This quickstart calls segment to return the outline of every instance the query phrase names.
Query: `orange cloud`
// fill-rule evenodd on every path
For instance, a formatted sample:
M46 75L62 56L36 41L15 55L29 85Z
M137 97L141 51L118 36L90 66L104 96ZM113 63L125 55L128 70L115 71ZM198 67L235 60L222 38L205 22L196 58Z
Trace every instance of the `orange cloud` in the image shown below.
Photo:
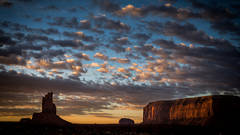
M96 58L102 59L103 60L107 60L108 58L108 57L101 53L97 52L94 56Z
M110 58L110 60L115 61L119 63L129 63L131 61L129 59L123 58L119 58L114 57Z
M117 71L122 73L129 74L129 71L124 68L118 68Z
M120 10L116 11L115 13L120 16L127 15L128 14L134 16L141 16L141 9L139 8L134 7L134 6L130 4L124 7Z
M100 68L96 70L103 73L108 73L110 71L106 68Z
M73 59L67 59L66 62L69 63L74 63L76 61Z

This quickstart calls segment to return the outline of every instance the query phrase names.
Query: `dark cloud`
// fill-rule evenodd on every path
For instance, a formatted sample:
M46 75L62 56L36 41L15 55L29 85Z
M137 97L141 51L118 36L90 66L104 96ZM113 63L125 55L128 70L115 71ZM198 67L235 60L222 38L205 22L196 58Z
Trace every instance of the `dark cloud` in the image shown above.
M239 86L236 79L240 77L238 72L239 64L240 53L235 50L218 50L213 48L199 47L192 47L184 46L177 44L172 41L162 40L164 39L159 39L154 42L166 50L166 49L170 50L167 52L172 54L167 59L171 61L174 60L181 63L190 65L185 68L178 67L178 72L174 72L168 73L168 78L178 79L179 81L184 78L186 79L189 78L189 80L195 80L198 84L200 88L204 86L203 90L207 88L218 89L229 89L238 88ZM220 74L224 71L227 74ZM229 73L235 73L234 75L235 77L231 74ZM225 84L220 86L219 87L220 83ZM204 83L208 83L205 86Z
M110 0L93 0L93 4L99 5L101 9L107 11L108 12L112 12L116 11L120 9L120 6L116 3L115 3Z
M121 58L111 57L110 59L111 61L115 61L119 63L130 63L130 60L125 58Z
M1 27L10 29L12 31L16 31L16 33L23 33L27 32L25 33L29 32L28 36L29 35L35 35L44 34L48 35L53 34L59 34L59 33L58 29L52 28L43 29L41 28L33 28L26 26L28 25L24 25L17 23L15 23L7 21L4 21L0 23L0 25ZM26 33L25 35L27 35Z
M21 74L12 71L10 72L0 72L0 81L1 95L5 94L4 99L10 98L8 97L20 95L17 97L13 98L14 101L17 100L13 106L18 105L35 105L40 104L41 100L40 100L32 104L33 99L41 99L40 95L42 95L50 90L54 92L54 99L56 104L59 108L58 111L60 115L65 115L76 114L87 115L86 111L91 112L99 112L103 109L113 109L114 106L111 107L111 103L125 104L129 103L137 105L144 105L148 102L153 101L158 99L162 99L179 98L185 95L201 94L207 92L203 89L203 85L200 89L194 88L191 92L189 87L178 87L162 85L163 86L154 86L134 85L130 84L126 85L112 85L106 82L105 84L99 84L91 82L86 82L76 81L65 79L50 79L37 77ZM21 116L22 115L27 115L39 110L36 107L28 111L24 111L28 109L23 109ZM0 104L5 104L6 100L0 100ZM181 92L182 95L178 95L175 91ZM212 90L211 93L219 93L216 91ZM16 111L6 110L10 112L14 112ZM18 113L13 113L15 117ZM116 100L120 98L123 100ZM0 115L5 116L4 113Z
M77 11L77 9L78 8L74 7L67 10L70 12L74 12L73 13Z
M88 36L86 35L82 32L69 32L65 31L64 33L63 31L63 35L69 37L80 40L87 41L92 41L95 39L91 36Z
M236 1L222 1L222 2L221 6L220 4L213 1L211 1L207 4L203 2L201 2L194 0L188 0L193 4L191 5L195 8L201 9L201 11L200 13L202 18L211 22L211 27L216 30L220 32L221 34L228 33L232 34L236 34L236 36L239 36L240 32L239 27L238 29L239 24L235 23L234 19L239 19L239 15L233 10L231 10L228 6L240 4ZM225 6L228 8L223 7Z
M234 49L233 45L227 40L214 38L208 35L203 31L197 29L193 24L187 23L182 25L175 22L166 22L162 28L162 33L167 36L175 36L185 41L189 41L193 43L202 44L200 45L212 46L221 49Z
M152 15L157 16L170 17L174 19L181 20L183 20L191 18L199 18L200 16L200 14L196 12L196 13L191 10L192 9L184 8L177 8L168 3L169 4L161 5L149 5L142 8L137 8L132 5L128 5L120 10L115 12L117 15L121 16L126 15L139 16L143 16Z
M88 51L93 51L100 45L96 44L91 44L89 45L83 45L82 49Z
M153 41L153 43L158 45L165 49L177 49L180 47L177 45L172 41L162 39L158 39L158 40Z
M13 41L11 37L5 36L0 36L0 46L5 45L15 45L16 43L17 42Z
M216 4L216 2L211 1L207 4L206 4L202 2L200 2L196 0L189 0L192 4L193 7L196 8L202 9L201 13L200 11L201 17L201 18L206 19L212 21L219 21L227 19L232 20L230 19L234 19L238 17L238 15L233 13L225 8L221 6Z
M17 1L26 3L31 2L33 2L33 0L17 0Z
M171 6L164 6L166 5L161 6L157 6L151 5L153 6L149 6L143 9L142 8L141 14L145 15L146 14L159 15L167 17L171 17L175 19L179 19L181 20L191 18L198 18L200 15L197 13L195 13L189 9L183 8L176 9L178 8Z
M118 38L114 38L111 42L111 43L119 45L128 45L132 43L128 40L128 37L116 37Z
M104 16L95 16L93 17L96 27L99 28L104 28L112 30L116 30L121 32L125 32L130 31L131 27L126 24L125 24L119 20L117 21L110 19Z
M80 59L83 59L89 61L90 60L89 56L83 53L78 53L74 55L76 57Z
M19 47L14 46L16 47L11 46L10 47L2 48L0 48L0 56L4 56L17 55L22 55L22 48L18 46Z
M1 64L10 65L25 65L26 63L26 62L22 57L14 55L9 55L11 56L0 56L0 62Z
M29 42L41 41L48 42L49 40L50 39L46 36L34 34L29 34L25 36L24 39Z
M74 17L68 20L66 17L56 17L52 20L54 21L52 22L47 23L50 25L62 26L70 28L74 28L78 27L78 23L79 24L77 19L78 18Z
M229 20L221 20L219 21L218 21L211 23L211 28L215 29L215 30L219 31L220 34L224 34L229 33L234 36L240 36L240 24L233 22Z
M50 43L64 47L72 47L76 48L84 46L82 45L84 44L80 41L70 40L55 40Z
M42 10L54 10L52 11L56 10L55 11L61 10L59 8L54 5L48 5L50 6L43 7Z
M26 31L30 32L33 30L26 25L21 24L9 21L1 21L0 26L0 27L5 28L6 28L16 31Z
M28 108L0 108L0 116L25 116L32 115L33 112L40 112L40 109Z
M38 53L34 52L36 53L31 52L29 55L31 56L29 57L33 57L38 59L43 58L49 58L50 59L56 57L61 57L67 52L62 50L46 49L48 50L40 50L42 51Z
M0 6L6 7L9 8L13 6L13 3L7 0L1 0L0 2Z
M16 32L16 34L15 32L13 37L17 39L18 40L23 40L25 36L25 34L20 32Z
M137 39L138 41L139 39L141 43L144 42L148 41L147 40L151 38L152 37L147 34L143 33L137 33L133 35L133 38Z
M34 21L37 22L41 22L42 20L42 18L40 16L39 18L35 18Z
M47 28L49 29L39 29L39 33L40 32L44 34L50 35L51 34L59 34L59 31L57 29L51 28Z
M60 26L69 28L82 29L91 29L91 25L90 21L86 20L82 20L80 21L75 17L70 18L62 17L55 17L52 22L47 23L52 26Z

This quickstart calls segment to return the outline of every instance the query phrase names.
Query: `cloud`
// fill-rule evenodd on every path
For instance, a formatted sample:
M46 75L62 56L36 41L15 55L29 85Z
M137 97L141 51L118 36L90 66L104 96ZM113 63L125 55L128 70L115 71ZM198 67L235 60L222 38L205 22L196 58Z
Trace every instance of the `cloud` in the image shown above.
M124 6L126 7L120 8L122 9L115 12L115 13L120 16L126 15L129 14L133 16L141 16L141 8L137 8L130 4L128 5Z
M178 46L172 41L162 39L158 39L158 40L153 41L153 43L158 45L165 49L177 49L181 47Z
M97 69L97 71L104 73L108 73L110 71L106 68L100 67L102 68Z
M56 11L61 10L59 8L54 5L51 5L47 6L41 9L43 10L47 11L45 10L50 10L54 11L55 10Z
M84 59L88 61L90 60L89 56L87 54L83 53L78 53L73 56L75 56L80 59Z
M88 66L93 67L97 67L101 66L97 63L93 63L95 62L92 63L87 65Z
M84 41L93 41L94 40L92 36L88 36L86 35L82 32L81 31L77 32L68 32L66 31L62 33L64 34L62 35L76 39L79 39L80 41L80 39Z
M230 19L234 19L238 17L239 16L230 11L225 8L223 8L215 3L208 2L211 4L205 4L201 2L193 0L188 0L193 4L191 5L195 8L202 9L201 13L200 11L201 17L202 18L212 21L219 21L227 19L232 20ZM227 5L226 2L225 4Z
M125 45L130 44L129 39L128 41L128 37L120 37L122 38L117 38L112 41L112 43L120 45Z
M216 30L221 34L231 33L230 34L232 35L238 37L236 36L240 36L240 28L239 24L233 22L229 20L219 20L221 21L212 22L211 24L211 28L215 29Z
M4 45L11 45L9 46L14 45L16 44L16 41L12 40L12 38L8 36L0 36L0 47Z
M108 56L105 55L101 53L97 52L98 53L95 53L94 57L97 58L104 60L108 60Z
M114 3L109 0L93 0L94 4L95 4L99 5L101 9L109 12L113 12L120 9L120 6L116 3Z
M121 16L124 15L141 16L153 15L156 16L171 17L175 19L182 20L188 19L191 18L198 18L201 16L197 13L195 13L189 9L185 8L177 8L172 6L168 4L163 4L165 5L149 5L142 8L137 8L132 5L127 5L127 6L122 8L122 9L115 12L116 14Z
M73 28L78 30L85 29L91 29L91 25L90 21L86 20L80 20L80 21L75 17L70 18L62 17L57 17L53 18L53 21L47 23L50 25L53 26L60 26L68 28Z
M46 29L40 29L38 30L44 34L50 35L51 34L59 34L59 33L58 29L53 28L50 28Z
M110 72L110 68L109 70L110 66L108 66L108 63L106 62L102 63L104 64L100 64L100 68L96 70L103 73L109 73ZM97 66L95 63L94 66Z
M9 55L11 56L0 56L0 62L1 64L10 65L25 65L26 63L26 62L22 57L14 55Z
M123 68L118 68L117 71L125 74L130 74L130 73L127 69Z
M9 0L1 0L0 2L0 6L6 7L9 8L13 6L13 3L8 1Z
M29 34L27 35L23 38L27 41L32 42L41 41L48 42L50 39L46 36L34 34Z
M137 33L132 36L132 37L139 41L139 44L144 44L147 40L151 38L151 36L147 34L143 33Z
M111 57L110 59L111 61L115 61L119 63L130 63L130 60L129 59L121 58Z
M21 105L32 106L38 106L41 102L41 96L48 92L50 90L54 92L54 101L58 108L58 113L61 115L79 114L84 115L88 115L87 111L88 112L98 112L104 109L113 110L115 107L110 104L115 103L122 105L129 103L136 105L144 105L149 102L161 99L169 99L179 97L177 98L183 97L187 95L191 95L203 93L206 93L205 89L201 88L195 88L190 91L188 87L182 87L168 86L164 85L158 86L132 85L134 84L122 85L118 84L114 85L111 85L107 83L102 84L98 84L91 82L86 82L76 81L65 79L53 79L43 78L21 74L20 75L13 71L9 72L0 72L0 84L1 92L0 105L5 105L5 109L10 106L19 106L23 109L18 109L18 111L21 110L20 114L13 110L6 110L2 112L9 112L9 115L29 115L34 112L38 112L38 109L34 109L28 110L28 108ZM7 116L6 113L0 113L1 116ZM181 95L177 95L176 91L181 92ZM208 91L217 94L218 92L213 90L214 91ZM118 100L120 97L122 100Z
M79 40L54 40L50 43L61 46L62 47L71 47L76 48L84 46L83 45L83 43Z
M94 51L98 46L98 44L94 44L96 43L88 45L84 45L81 47L83 50L90 51Z
M127 32L131 30L131 27L124 23L119 20L117 21L110 19L105 16L101 15L103 16L94 16L93 19L95 23L95 26L98 28L105 28L111 30L116 30L120 32Z
M175 36L185 41L190 41L190 42L199 44L207 46L211 46L215 47L219 49L232 49L234 48L232 44L227 40L222 39L218 39L208 35L203 31L197 29L193 24L187 23L182 25L175 22L166 22L162 28L162 33L167 36Z

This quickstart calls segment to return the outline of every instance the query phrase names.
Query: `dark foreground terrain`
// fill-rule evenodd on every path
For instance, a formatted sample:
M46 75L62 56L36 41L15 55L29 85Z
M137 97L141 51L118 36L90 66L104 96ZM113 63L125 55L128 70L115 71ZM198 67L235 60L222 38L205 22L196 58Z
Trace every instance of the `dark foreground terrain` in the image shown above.
M3 135L176 135L180 134L189 135L207 135L205 134L214 135L235 135L240 134L238 130L235 129L238 127L232 128L219 128L207 127L185 126L180 126L158 125L146 125L138 124L130 126L125 125L111 124L75 124L68 126L61 127L61 126L39 125L27 124L16 122L1 122L0 125L0 134Z

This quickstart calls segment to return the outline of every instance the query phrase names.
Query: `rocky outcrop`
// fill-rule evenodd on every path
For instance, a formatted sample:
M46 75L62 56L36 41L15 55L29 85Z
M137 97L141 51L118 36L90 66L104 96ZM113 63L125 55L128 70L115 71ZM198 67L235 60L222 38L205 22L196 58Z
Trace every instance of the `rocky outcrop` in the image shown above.
M119 124L126 125L134 125L134 121L128 118L122 118L119 120Z
M32 117L32 121L33 123L42 124L58 125L60 126L69 125L70 123L64 120L57 115L56 114L56 107L54 103L53 102L53 93L51 93L53 92L49 93L42 98L42 112L38 113L34 113Z
M53 93L51 93L53 92L49 93L42 98L42 112L45 113L56 114L56 107L54 103L53 104L53 100L52 96L53 98Z
M159 101L150 103L144 107L143 114L143 124L165 124L186 125L190 125L213 126L228 126L233 125L238 122L239 122L240 118L240 98L235 96L228 96L219 95L215 96L210 96L191 98L181 99L169 101Z

